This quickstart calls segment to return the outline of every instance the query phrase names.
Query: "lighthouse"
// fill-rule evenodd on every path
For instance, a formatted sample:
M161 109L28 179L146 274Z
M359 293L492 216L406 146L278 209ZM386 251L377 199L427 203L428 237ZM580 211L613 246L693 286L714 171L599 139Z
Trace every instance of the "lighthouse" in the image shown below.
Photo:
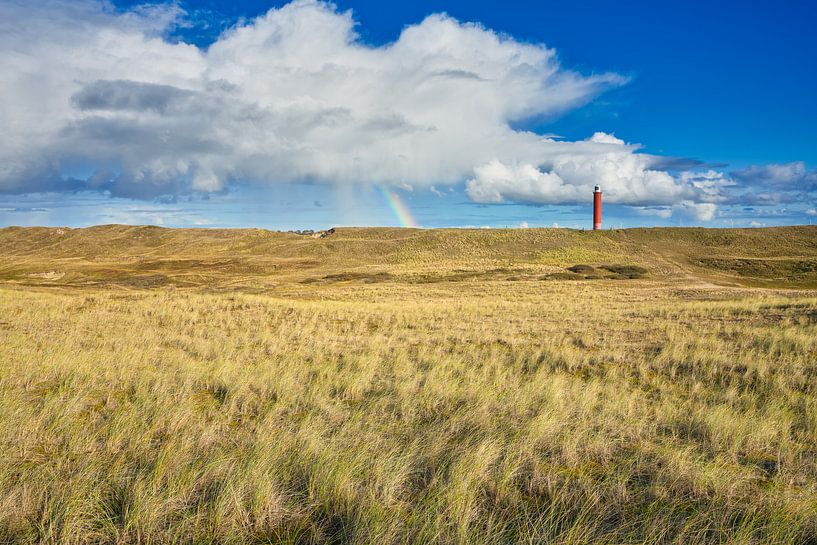
M600 189L599 185L596 185L593 193L594 199L593 226L593 230L601 230L602 212L602 193Z

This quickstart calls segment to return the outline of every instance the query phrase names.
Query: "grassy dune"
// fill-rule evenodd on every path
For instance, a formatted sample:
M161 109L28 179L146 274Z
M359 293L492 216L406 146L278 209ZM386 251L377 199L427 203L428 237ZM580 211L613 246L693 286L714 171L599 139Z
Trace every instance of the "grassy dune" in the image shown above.
M692 277L722 285L806 288L817 288L817 227L786 227L763 229L631 229L592 232L561 229L519 229L495 230L340 229L324 239L260 230L172 229L112 225L80 229L52 228L0 228L0 279L26 285L68 285L86 287L159 287L164 286L217 288L268 289L300 282L336 281L342 279L375 282L389 279L409 283L519 277L534 279L553 273L566 274L572 265L627 264L645 267L653 278L675 279Z
M173 230L109 226L83 230L0 229L0 543L617 543L816 543L817 539L817 294L816 287L817 229L710 230L668 229L589 232L558 230L487 231L343 229L324 239L260 231Z

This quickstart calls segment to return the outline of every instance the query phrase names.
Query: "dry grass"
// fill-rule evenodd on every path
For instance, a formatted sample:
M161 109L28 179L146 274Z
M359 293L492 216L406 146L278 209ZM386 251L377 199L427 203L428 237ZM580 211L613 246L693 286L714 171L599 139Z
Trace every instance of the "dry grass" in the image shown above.
M817 542L817 292L718 287L689 276L695 268L661 275L658 259L630 259L650 271L646 280L539 280L554 264L537 262L538 248L517 260L470 251L465 274L454 267L431 271L421 258L397 260L405 251L420 256L440 251L431 241L402 247L399 234L368 262L360 253L346 261L331 252L317 265L246 272L247 254L189 251L175 259L241 264L197 288L154 287L76 278L79 270L92 279L94 260L21 251L3 261L4 270L66 273L36 277L8 276L0 296L0 543L780 543L807 544ZM118 278L128 280L144 274L131 263L171 259L170 251L118 260ZM304 252L321 253L331 237L308 247L256 259L304 259ZM593 265L626 261L608 247ZM197 274L187 261L166 276Z

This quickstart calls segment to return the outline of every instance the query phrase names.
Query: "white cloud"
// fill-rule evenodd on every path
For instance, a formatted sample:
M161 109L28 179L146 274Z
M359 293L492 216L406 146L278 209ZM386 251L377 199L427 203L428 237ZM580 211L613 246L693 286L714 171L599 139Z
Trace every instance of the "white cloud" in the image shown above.
M770 189L787 188L807 191L817 189L817 172L807 170L805 163L801 161L779 164L756 165L734 172L733 176L748 185L759 185Z
M805 211L806 214L812 216L817 216L817 209L813 208L810 208Z
M638 145L629 145L613 136L597 132L587 140L575 142L560 142L542 139L537 148L536 166L530 162L506 163L495 159L474 169L474 176L466 183L466 193L476 202L495 203L507 200L537 203L564 203L587 202L596 183L602 187L605 202L624 204L670 204L685 200L708 200L715 197L715 189L697 185L696 181L690 177L674 177L666 172L650 168L655 158L647 154L636 153Z
M672 212L673 216L677 216L697 221L706 222L713 220L717 211L717 206L712 203L697 203L689 201L683 201L672 206Z
M145 209L135 205L126 205L122 206L114 205L102 206L97 211L97 217L108 223L115 223L135 225L184 226L191 226L191 227L212 225L214 222L208 218L184 210L172 208Z
M0 67L3 103L0 120L5 129L0 146L0 191L92 187L135 198L193 190L216 191L234 179L267 182L306 180L330 183L374 182L407 186L453 183L495 156L506 160L536 155L541 137L511 129L508 123L534 115L552 115L586 102L604 89L625 81L616 74L581 75L560 67L553 50L503 37L478 25L460 23L444 15L434 15L404 30L396 42L377 48L359 42L350 12L338 13L332 5L309 0L297 0L224 34L205 51L187 44L166 42L159 35L182 16L177 6L166 6L121 13L91 0L64 2L52 0L40 3L12 2L0 4ZM60 175L79 165L104 166L91 178L67 179Z
M593 142L606 144L625 145L624 141L618 138L613 135L602 132L595 132L589 139L589 141Z
M676 218L683 221L702 222L708 222L714 219L717 212L717 205L713 203L699 203L689 200L684 200L677 203L667 206L634 207L635 211L641 215L658 217L663 219Z
M543 172L529 164L525 164L518 166L509 166L497 160L493 161L475 168L475 177L467 182L466 192L473 201L484 203L498 203L508 199L517 201L538 202L561 202L578 200L578 187L566 185L558 174L551 172Z
M378 183L402 187L438 187L467 180L466 193L476 202L570 203L587 201L595 183L602 186L605 202L635 205L666 205L710 219L730 182L719 172L674 175L660 168L661 161L612 135L599 132L582 141L570 142L511 128L513 122L536 116L553 116L585 103L606 89L626 82L626 78L610 73L583 75L561 66L554 51L541 44L521 43L476 24L462 23L444 15L431 15L420 23L406 27L395 42L375 48L358 39L352 14L314 0L297 0L229 30L205 50L165 40L163 35L186 16L176 3L118 11L102 0L7 0L0 3L0 96L0 192L93 189L133 198L152 198L160 195L219 191L235 180L262 183L309 181L334 184Z

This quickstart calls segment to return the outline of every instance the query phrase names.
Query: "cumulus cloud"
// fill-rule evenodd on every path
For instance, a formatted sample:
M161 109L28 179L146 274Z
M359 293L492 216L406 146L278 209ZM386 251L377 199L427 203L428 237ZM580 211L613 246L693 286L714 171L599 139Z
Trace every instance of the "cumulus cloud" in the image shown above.
M674 218L682 220L697 222L708 222L713 220L717 212L717 205L710 203L699 203L689 200L684 200L669 206L658 206L634 207L637 213L646 216L652 216L664 219Z
M667 172L650 168L656 157L636 152L639 146L629 145L612 135L598 132L585 141L563 142L545 139L541 140L538 147L539 157L535 164L526 162L508 164L498 160L493 160L474 169L474 177L466 183L466 193L476 202L495 203L507 200L537 203L568 203L585 202L596 184L602 185L606 202L625 204L672 204L686 199L713 200L718 198L716 185L703 184L693 175L674 177Z
M807 169L805 163L800 161L790 163L759 165L752 166L730 173L739 185L738 190L733 193L731 200L743 204L771 205L797 203L809 199L809 195L817 191L817 171Z
M464 24L441 14L406 28L394 43L375 48L359 42L351 14L312 0L297 0L227 32L206 50L165 40L161 35L184 16L174 4L121 13L93 0L69 2L50 0L35 4L10 1L0 5L0 66L4 99L0 119L6 129L0 142L0 190L21 192L46 188L69 189L88 187L139 198L188 190L217 191L234 179L268 182L302 180L334 183L365 182L411 185L456 182L490 159L531 155L540 143L537 135L511 130L508 123L534 115L552 115L585 102L624 79L616 74L581 75L561 67L552 49L514 41L474 24ZM91 176L66 180L66 170L99 167Z
M817 190L817 171L808 171L804 162L797 161L792 163L759 165L749 167L732 173L736 179L747 185L760 186L769 189L796 189L804 191L812 191Z
M716 205L712 203L696 203L689 201L683 201L672 206L674 215L679 215L693 220L707 222L714 219L717 209Z
M670 164L700 165L648 155L614 135L597 133L585 140L570 142L511 128L515 122L533 117L554 116L586 103L606 89L626 83L626 78L613 73L581 74L561 66L554 51L541 44L522 43L482 27L437 14L406 28L393 43L373 47L359 40L352 14L315 0L297 0L226 31L206 49L165 39L175 25L185 24L185 13L174 3L118 11L102 0L46 0L36 3L10 0L0 3L0 125L0 192L97 190L124 197L151 199L164 195L218 191L235 181L266 183L301 181L336 184L363 183L434 188L465 181L467 195L475 202L584 203L595 184L602 184L606 202L687 210L702 220L711 219L718 203L727 202L731 179L718 172L671 172ZM793 173L773 175L788 189L797 176L815 183L801 163L785 165ZM748 170L735 176L756 179L772 174Z

